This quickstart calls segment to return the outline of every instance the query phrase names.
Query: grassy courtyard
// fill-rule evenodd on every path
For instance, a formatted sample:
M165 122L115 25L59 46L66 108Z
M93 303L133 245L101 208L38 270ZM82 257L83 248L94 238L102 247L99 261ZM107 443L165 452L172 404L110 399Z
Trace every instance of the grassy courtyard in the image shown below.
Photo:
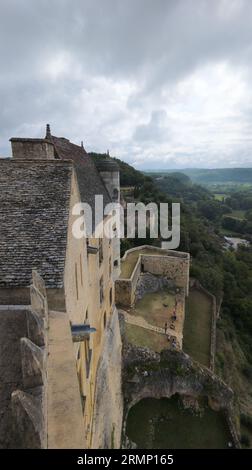
M195 360L204 365L209 367L210 363L211 332L212 312L212 304L210 298L200 290L196 289L192 289L186 302L186 309L184 327L183 350Z
M150 398L142 400L138 403L130 410L127 422L126 434L132 441L136 443L138 448L148 449L179 449L183 448L188 449L200 449L227 448L231 438L225 420L221 413L215 412L205 405L204 410L201 416L193 414L191 410L184 409L178 396L175 395L169 399L165 398L159 400Z
M168 321L171 314L174 308L175 302L175 295L165 290L153 293L149 293L145 294L143 298L138 301L134 309L134 315L141 316L149 323L155 326L159 327L164 328L164 324Z
M182 346L182 341L184 318L184 296L176 295L172 293L165 289L152 293L146 293L143 298L136 302L135 307L128 312L127 323L132 325L126 329L128 341L138 346L147 347L159 353L162 349L170 348L172 339L176 339L178 348ZM177 297L176 312L176 321L173 318L176 299ZM166 331L169 336L169 342L164 332ZM157 331L150 331L151 329Z
M156 352L160 352L165 349L169 346L165 335L148 330L139 326L129 324L125 323L125 332L127 341L136 346L141 347L145 347L150 349Z

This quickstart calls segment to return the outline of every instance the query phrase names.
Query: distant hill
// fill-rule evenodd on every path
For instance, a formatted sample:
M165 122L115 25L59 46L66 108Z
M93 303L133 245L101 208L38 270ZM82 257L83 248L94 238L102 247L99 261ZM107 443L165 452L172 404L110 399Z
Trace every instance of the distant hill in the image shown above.
M224 168L220 169L189 169L177 170L176 173L188 175L193 182L201 184L229 183L252 183L252 168ZM174 173L174 170L158 170L156 171L145 171L145 174L149 174L162 175Z

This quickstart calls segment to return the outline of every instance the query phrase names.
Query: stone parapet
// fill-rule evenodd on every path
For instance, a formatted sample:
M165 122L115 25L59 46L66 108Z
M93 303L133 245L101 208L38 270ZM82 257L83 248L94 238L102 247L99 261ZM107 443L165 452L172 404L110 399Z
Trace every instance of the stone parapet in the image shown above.
M48 312L46 292L45 286L43 280L35 270L32 274L31 299L31 307L26 313L28 337L21 338L20 342L23 385L23 389L12 392L12 410L16 436L16 440L19 444L21 448L47 448L47 378L48 334Z

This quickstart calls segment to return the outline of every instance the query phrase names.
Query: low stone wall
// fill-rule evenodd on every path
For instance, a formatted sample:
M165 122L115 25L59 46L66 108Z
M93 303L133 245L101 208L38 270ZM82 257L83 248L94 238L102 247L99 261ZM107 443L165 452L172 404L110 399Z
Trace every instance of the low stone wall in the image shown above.
M115 309L104 334L103 352L98 366L96 384L94 413L92 433L92 448L120 448L123 411L122 380L121 381L122 358L122 345L117 310Z
M210 299L212 306L211 330L211 339L210 360L210 368L213 372L214 370L215 364L216 342L216 330L217 312L216 301L216 297L203 287L197 279L191 278L190 279L190 287L192 288L196 288L203 293Z
M142 257L140 256L137 262L131 277L131 290L132 288L131 297L131 303L134 303L135 299L135 297L136 289L139 277L142 270Z
M117 279L115 283L115 300L117 305L126 306L132 306L135 300L136 288L141 272L148 272L154 275L161 276L174 283L175 286L185 289L186 296L188 295L189 289L189 279L190 257L188 253L177 252L172 250L164 250L160 248L144 245L144 246L131 249L124 254L123 261L127 260L127 254L135 251L139 251L139 256L130 278L126 279ZM153 250L157 252L157 254L140 254L141 249L149 250Z

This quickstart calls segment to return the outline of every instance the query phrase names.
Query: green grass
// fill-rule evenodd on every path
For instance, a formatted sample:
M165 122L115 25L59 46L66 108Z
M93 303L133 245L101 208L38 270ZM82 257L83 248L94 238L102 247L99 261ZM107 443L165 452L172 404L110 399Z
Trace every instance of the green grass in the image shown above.
M164 324L168 321L168 310L174 308L175 302L175 295L174 295L164 290L153 293L148 293L144 295L144 297L137 302L134 310L134 314L138 316L142 316L147 322L155 326L159 327L164 328ZM168 306L164 308L164 304Z
M219 193L215 193L214 196L215 199L219 201L224 202L227 196L227 195L223 193L224 194Z
M232 213L228 214L229 217L232 217L236 219L243 220L244 220L246 211L244 210L233 210Z
M167 341L166 336L159 333L153 332L144 328L126 323L125 326L125 330L126 340L132 344L136 346L142 347L146 347L156 352L161 352L161 350L169 348L169 344Z
M205 405L203 409L202 417L193 413L189 410L183 409L179 396L175 395L169 399L165 398L161 399L146 398L137 403L129 412L127 422L126 433L130 440L137 444L137 448L150 449L202 449L227 448L231 438L223 415L212 410Z
M190 291L189 297L186 302L186 307L184 327L183 350L190 355L193 359L206 366L209 367L210 363L211 332L212 313L211 312L212 305L211 301L207 295L196 289Z

